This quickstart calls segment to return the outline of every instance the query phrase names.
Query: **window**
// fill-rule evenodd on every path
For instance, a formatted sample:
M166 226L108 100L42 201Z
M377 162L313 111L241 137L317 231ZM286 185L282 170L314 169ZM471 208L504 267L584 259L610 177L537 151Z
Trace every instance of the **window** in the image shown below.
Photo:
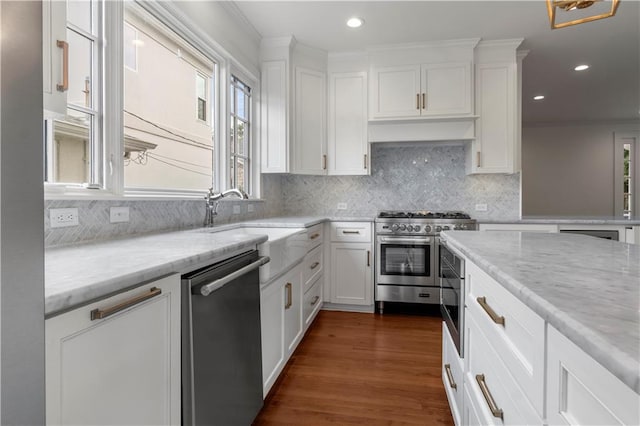
M197 118L202 121L207 122L207 116L206 112L207 106L207 78L199 72L196 72L196 100Z
M137 73L126 66L124 82L124 179L126 188L134 189L205 190L212 186L213 166L213 133L207 101L216 64L209 58L169 28L140 7L130 4L125 9L126 26L130 27L137 35ZM125 37L125 51L129 48ZM194 92L198 98L196 103L193 97Z
M230 117L229 140L229 171L228 169L229 183L231 188L238 188L250 194L250 181L251 169L250 158L251 136L250 121L251 113L250 109L251 103L251 88L234 76L231 76L230 93Z
M616 189L614 193L615 214L630 217L637 215L638 201L638 182L640 182L637 176L639 156L637 150L638 146L637 139L637 135L630 134L614 133L614 140L615 151L614 160L614 184Z
M137 50L138 46L143 46L144 42L138 38L138 33L136 29L132 26L125 22L124 29L124 44L123 48L124 54L124 61L125 67L132 71L137 71Z
M68 87L56 89L66 96L66 111L53 118L45 120L45 181L51 183L82 184L91 187L102 187L102 76L100 71L103 61L103 53L100 47L103 40L101 24L102 3L98 0L72 1L67 2L66 41L68 45Z
M626 217L631 217L633 208L632 209L633 203L632 193L633 187L633 179L632 172L633 168L632 157L632 148L630 143L625 143L623 146L623 215Z

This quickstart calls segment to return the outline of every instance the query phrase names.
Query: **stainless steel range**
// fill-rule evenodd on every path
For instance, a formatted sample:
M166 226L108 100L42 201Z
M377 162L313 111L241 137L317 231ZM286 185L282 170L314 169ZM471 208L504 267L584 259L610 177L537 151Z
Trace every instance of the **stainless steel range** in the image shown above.
M381 211L375 221L376 259L375 299L378 303L378 311L383 314L384 302L398 302L432 304L440 304L439 261L439 233L443 230L476 230L476 222L463 212L441 212L419 211L412 212L396 211Z

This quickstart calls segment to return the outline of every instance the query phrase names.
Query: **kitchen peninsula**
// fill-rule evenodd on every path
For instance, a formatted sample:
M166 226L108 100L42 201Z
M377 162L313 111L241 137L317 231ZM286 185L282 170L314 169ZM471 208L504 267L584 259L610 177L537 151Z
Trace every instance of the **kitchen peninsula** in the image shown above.
M586 418L590 424L637 424L639 420L640 367L640 246L571 234L524 232L447 232L442 234L448 245L466 260L465 284L464 367L464 402L461 415L463 424L479 420L481 424L492 424L498 416L508 423L582 424Z

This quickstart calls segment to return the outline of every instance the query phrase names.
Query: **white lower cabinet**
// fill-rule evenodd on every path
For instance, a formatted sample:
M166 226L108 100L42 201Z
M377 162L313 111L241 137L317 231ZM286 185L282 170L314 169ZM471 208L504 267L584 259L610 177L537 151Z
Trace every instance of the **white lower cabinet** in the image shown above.
M361 305L368 306L373 304L373 261L371 235L371 222L331 222L330 273L331 302L336 304L351 305Z
M262 345L263 383L263 396L267 395L287 361L288 357L302 337L301 288L300 278L301 274L300 266L296 266L283 276L261 287L261 323Z
M622 382L560 333L553 326L548 326L547 333L547 416L549 424L559 425L640 425L640 396Z
M93 425L104 424L175 425L181 422L180 287L180 275L173 275L45 320L46 344L46 419L48 425L75 424Z
M321 275L312 283L310 287L303 296L303 312L304 326L305 332L311 324L322 306L322 297L323 281Z
M455 346L446 326L443 321L442 334L443 332L442 355L443 364L442 371L442 378L445 390L451 409L454 421L456 425L462 425L461 420L463 404L463 392L464 388L463 384L464 366L462 360L459 356Z

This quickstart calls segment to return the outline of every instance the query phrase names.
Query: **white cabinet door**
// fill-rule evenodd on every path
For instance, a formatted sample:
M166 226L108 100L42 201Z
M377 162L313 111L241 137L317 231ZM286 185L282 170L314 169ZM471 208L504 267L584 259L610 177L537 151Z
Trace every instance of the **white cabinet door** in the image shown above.
M288 120L289 96L287 68L286 60L280 61L266 61L262 63L261 76L261 139L262 173L287 173L289 169L289 139Z
M331 303L337 303L359 305L370 305L373 303L372 296L373 292L371 258L371 243L331 243Z
M180 289L180 275L174 275L46 320L46 405L47 425L65 424L120 424L175 425L181 422ZM103 319L91 319L93 311L105 311L124 302L132 302L131 306Z
M332 73L329 77L329 126L328 139L329 175L370 175L367 133L367 72L352 72L350 73Z
M438 115L460 115L471 114L471 108L472 104L471 99L471 64L467 62L460 63L426 64L422 66L421 89L421 115L425 116Z
M476 113L480 116L476 122L476 139L472 144L472 173L516 173L518 162L516 156L519 151L520 135L518 135L517 116L517 63L492 63L490 64L480 64L476 66Z
M261 288L261 322L262 354L263 376L263 396L266 396L277 378L285 363L284 322L285 300L283 296L284 286L284 282L279 279Z
M63 83L63 66L64 64L63 45L58 42L64 43L67 41L66 18L66 1L45 0L42 2L43 24L43 96L44 118L52 118L66 115L67 100L66 91L58 90L58 85Z
M283 296L285 301L284 310L284 351L287 357L291 355L302 338L303 330L302 307L302 295L301 270L299 266L294 268L283 278L284 284L284 292Z
M463 405L463 392L464 388L463 383L464 367L459 355L447 328L446 323L442 322L442 334L443 338L442 343L442 377L443 383L454 421L455 425L461 425L461 420Z
M601 365L561 334L554 327L547 325L547 416L549 424L559 425L640 425L640 396Z
M295 138L292 143L293 150L293 157L292 172L298 174L325 175L327 167L326 144L326 127L325 123L326 107L326 77L324 73L297 66L296 70L295 93Z
M370 119L376 119L414 117L419 117L421 112L420 103L420 88L421 70L420 65L405 65L392 67L376 68L372 69L370 94L371 98L370 109Z

